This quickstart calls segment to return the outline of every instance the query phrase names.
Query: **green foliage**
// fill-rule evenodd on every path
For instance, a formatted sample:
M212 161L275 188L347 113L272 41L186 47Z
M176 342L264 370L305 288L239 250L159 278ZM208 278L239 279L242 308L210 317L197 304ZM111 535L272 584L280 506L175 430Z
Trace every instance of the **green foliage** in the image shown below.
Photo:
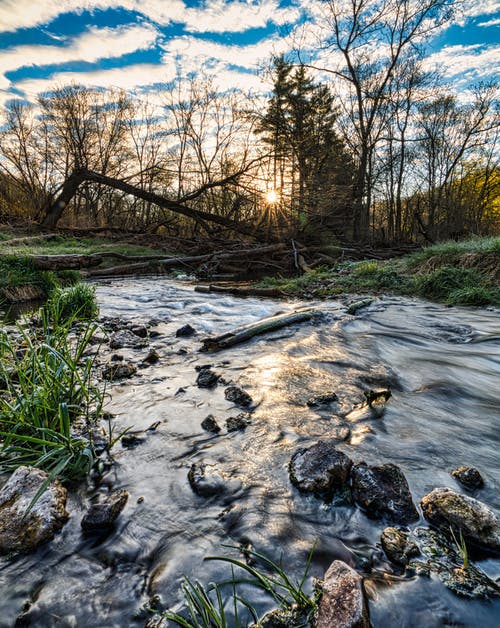
M469 565L468 550L465 541L463 537L462 530L460 530L459 541L457 538L452 527L450 526L449 530L456 548L462 559L463 567L465 569L467 569Z
M0 383L3 390L0 399L0 473L14 469L21 465L36 466L49 472L51 478L57 476L65 480L76 480L84 478L96 460L91 441L73 432L73 424L78 421L88 428L101 412L104 392L92 382L92 372L97 352L89 358L86 353L96 326L89 323L73 334L69 333L74 320L54 322L47 310L43 310L39 326L27 327L17 324L17 334L2 332L0 339Z
M479 274L473 269L469 269L447 265L440 267L433 271L417 278L416 285L420 295L429 298L439 300L447 300L453 292L457 292L465 288L477 286L481 284L482 280Z
M64 322L72 319L81 320L92 320L96 318L98 314L98 308L95 296L95 288L89 284L83 283L78 283L73 286L63 288L57 287L52 290L47 307L53 319L58 322Z
M238 607L247 611L245 619L254 621L256 626L260 625L255 608L243 597L238 592L238 586L243 585L257 588L273 601L283 611L292 611L295 618L294 628L309 626L309 621L317 607L316 594L312 597L306 593L304 589L316 544L315 542L309 554L301 580L293 581L284 570L281 565L264 555L251 549L244 549L246 561L224 556L212 556L205 559L231 563L232 578L219 584L210 583L206 590L199 582L194 583L186 577L182 587L187 618L177 613L168 612L163 616L184 628L238 628L249 623L242 624L238 614ZM231 596L225 600L223 596L224 587L230 587ZM242 571L243 577L235 578L234 567ZM232 615L229 619L226 608L229 604L233 610ZM259 562L261 569L253 565Z

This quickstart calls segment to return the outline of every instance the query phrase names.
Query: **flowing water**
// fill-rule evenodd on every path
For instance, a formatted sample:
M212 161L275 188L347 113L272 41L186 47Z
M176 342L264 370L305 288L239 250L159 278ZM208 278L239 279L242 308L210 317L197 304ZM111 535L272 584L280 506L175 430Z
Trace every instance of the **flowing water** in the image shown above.
M12 626L21 611L29 609L18 625L100 627L144 626L146 619L140 608L157 594L164 606L176 605L183 574L205 583L230 576L228 564L203 560L205 556L231 553L224 545L250 544L257 550L281 562L288 572L300 576L314 540L318 539L310 574L319 578L333 559L340 558L365 574L372 625L376 628L459 626L492 627L500 625L500 602L468 601L454 595L433 577L395 577L378 543L384 523L370 520L354 506L329 504L298 492L290 485L287 466L293 451L334 435L338 426L348 425L351 437L337 446L356 462L364 460L370 464L395 463L404 471L416 503L437 485L462 490L448 472L463 463L479 468L487 485L475 496L500 512L500 400L500 316L498 310L451 308L414 299L383 297L351 317L339 301L315 303L324 313L321 319L280 330L215 354L199 353L200 337L219 333L273 314L311 304L195 293L190 285L162 279L112 281L97 286L101 314L146 322L156 318L158 335L150 340L160 355L160 363L140 370L134 378L108 386L108 410L116 414L112 422L115 435L128 426L141 431L160 421L158 428L144 433L144 441L134 449L114 446L115 463L100 483L72 494L69 505L71 519L54 540L31 555L0 559L0 626ZM222 377L245 389L257 404L250 426L242 432L207 434L199 424L210 413L221 423L240 411L224 398L224 385L211 390L197 388L195 367L211 363ZM129 490L130 500L110 534L84 537L79 526L83 511L93 496L122 488ZM223 494L207 498L194 495L186 476L193 462L211 462L226 479ZM379 418L361 408L364 390L389 386L393 395ZM305 402L316 394L335 391L340 401L322 409L309 408ZM500 575L500 561L484 555L479 564L493 579ZM192 338L176 338L175 331L188 322L199 332ZM147 349L118 351L138 363ZM251 600L264 612L264 600L254 596Z

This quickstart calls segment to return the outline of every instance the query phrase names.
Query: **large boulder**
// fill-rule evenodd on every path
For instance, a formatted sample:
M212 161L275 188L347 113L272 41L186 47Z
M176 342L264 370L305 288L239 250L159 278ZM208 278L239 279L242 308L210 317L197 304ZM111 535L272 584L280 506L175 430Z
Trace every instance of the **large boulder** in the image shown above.
M363 586L362 577L353 569L344 562L336 560L329 567L321 584L322 595L313 624L314 628L369 628L370 624Z
M351 471L353 497L357 503L365 512L369 518L376 519L384 518L395 523L406 523L417 520L419 516L412 499L407 480L399 467L390 463L379 466L368 466L364 461L354 466Z
M301 491L319 494L329 494L348 485L350 471L353 463L347 455L336 449L333 443L329 441L321 441L308 448L302 448L296 451L292 457L289 466L290 479L293 485Z
M65 508L67 496L67 491L57 479L52 481L27 512L32 501L48 478L48 474L40 469L22 466L18 468L11 476L0 492L0 553L27 552L34 550L40 545L52 539L61 529L68 519L69 515Z
M442 529L445 533L449 533L451 529L457 537L461 534L465 540L482 547L496 551L500 551L500 520L487 505L469 496L457 493L449 488L436 488L421 499L421 506L423 514L427 521L436 527Z

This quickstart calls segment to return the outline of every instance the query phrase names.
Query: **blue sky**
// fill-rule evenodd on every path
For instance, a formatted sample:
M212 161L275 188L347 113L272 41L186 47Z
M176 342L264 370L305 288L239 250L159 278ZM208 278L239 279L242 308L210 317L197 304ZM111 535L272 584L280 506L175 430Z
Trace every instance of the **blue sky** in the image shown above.
M293 44L286 35L311 15L318 0L0 0L0 110L9 99L19 97L34 101L37 95L56 86L73 83L103 87L118 87L140 94L154 94L155 86L181 75L195 74L203 67L223 86L240 87L259 91L263 87L258 71L273 53L288 52ZM430 42L428 64L439 66L448 79L459 86L475 81L497 77L500 64L500 0L465 0L464 14Z

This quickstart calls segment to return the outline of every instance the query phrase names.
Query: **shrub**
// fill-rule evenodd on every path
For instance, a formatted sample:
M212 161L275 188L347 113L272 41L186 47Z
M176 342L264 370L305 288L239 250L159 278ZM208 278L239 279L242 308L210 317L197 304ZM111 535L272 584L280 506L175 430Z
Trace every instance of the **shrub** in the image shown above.
M78 283L73 286L64 288L58 287L54 288L47 304L47 308L50 316L57 322L64 322L70 320L92 320L96 318L98 313L98 308L95 297L95 288L88 284L82 283Z

